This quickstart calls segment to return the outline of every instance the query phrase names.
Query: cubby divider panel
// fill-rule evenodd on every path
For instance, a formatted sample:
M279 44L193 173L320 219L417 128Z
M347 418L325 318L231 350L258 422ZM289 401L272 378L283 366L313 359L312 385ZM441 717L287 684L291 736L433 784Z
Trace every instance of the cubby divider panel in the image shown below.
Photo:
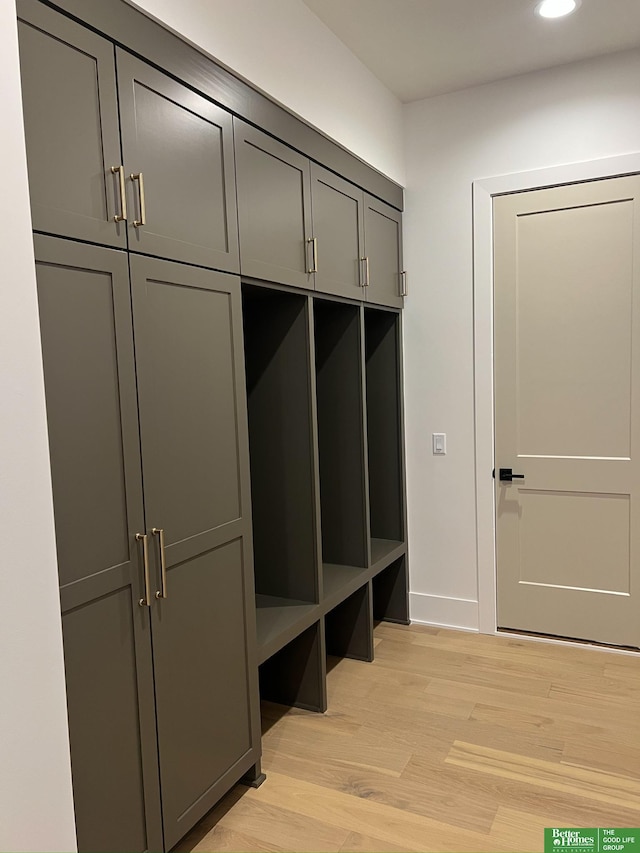
M360 307L346 303L314 299L314 319L320 486L323 562L332 564L365 568L369 563L368 540L368 502L365 445L362 345Z
M327 613L325 619L326 643L327 654L339 657L346 657L364 661L372 661L374 656L373 643L372 583L368 582L362 586L335 608Z
M404 554L375 576L372 581L373 605L373 616L376 621L382 620L404 624L409 624L408 592L408 578L406 557Z
M319 600L316 486L312 393L313 388L309 298L305 296L266 287L243 285L243 306L251 478L256 594L313 603Z

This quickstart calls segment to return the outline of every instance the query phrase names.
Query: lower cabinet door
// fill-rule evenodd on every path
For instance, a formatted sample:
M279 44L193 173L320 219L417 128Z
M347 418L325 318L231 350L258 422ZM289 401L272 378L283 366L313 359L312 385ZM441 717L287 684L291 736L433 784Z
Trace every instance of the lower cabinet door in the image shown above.
M236 539L168 569L168 596L154 611L152 619L160 768L165 841L168 850L220 799L246 770L238 765L251 750L251 738L245 637L242 539Z
M149 609L138 604L145 595L142 543L135 538L144 528L128 266L126 253L50 237L35 236L36 264L61 599L70 741L78 849L84 851L156 851L163 848L156 741Z
M250 700L257 695L256 674L249 666L245 601L254 597L245 568L244 538L251 534L242 499L246 492L248 465L239 277L132 254L131 266L137 376L146 522L151 533L154 601L151 611L158 739L165 845L169 850L257 759L258 744L252 734Z

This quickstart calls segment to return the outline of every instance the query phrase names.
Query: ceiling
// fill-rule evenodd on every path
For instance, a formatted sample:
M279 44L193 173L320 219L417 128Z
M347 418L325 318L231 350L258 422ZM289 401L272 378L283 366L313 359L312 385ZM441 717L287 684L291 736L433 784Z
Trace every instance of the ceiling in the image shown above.
M384 84L404 103L574 61L640 46L640 0L584 0L576 12L564 19L544 20L533 13L538 0L303 0L306 4Z

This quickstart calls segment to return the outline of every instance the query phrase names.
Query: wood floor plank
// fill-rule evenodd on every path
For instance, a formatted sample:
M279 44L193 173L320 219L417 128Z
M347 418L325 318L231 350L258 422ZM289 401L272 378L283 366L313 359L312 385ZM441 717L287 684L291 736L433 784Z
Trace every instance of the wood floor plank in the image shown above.
M352 832L348 836L346 841L341 848L340 853L374 853L421 853L416 848L402 847L394 844L390 842L381 840L374 837Z
M566 742L561 762L571 765L588 769L593 768L615 775L622 775L640 781L640 747L630 743L623 744L619 742L600 739L595 743L593 739L585 740L571 739Z
M302 781L313 779L314 783L338 792L388 806L438 821L451 826L485 833L489 832L495 815L497 804L493 797L484 793L480 788L468 793L464 809L460 808L459 796L459 779L455 778L455 768L440 767L422 775L418 781L410 774L395 778L371 771L366 771L338 761L323 762L321 766L298 756L287 755L279 751L266 750L264 756L265 765L271 770Z
M350 830L326 823L309 814L302 814L285 806L287 805L279 802L277 806L262 801L258 798L252 798L245 796L221 820L219 825L238 834L245 834L252 838L258 838L278 847L308 853L316 851L338 851L347 839ZM202 853L204 840L199 846Z
M471 697L478 703L522 711L527 711L544 716L562 719L580 724L584 723L601 727L603 731L617 731L633 743L638 736L638 719L637 706L631 702L621 703L613 702L609 705L602 706L582 701L569 701L555 697L539 697L522 695L506 686L499 688L477 685L470 689L469 685L454 680L432 679L425 692L434 695L442 695L450 698Z
M429 853L433 851L479 853L483 851L499 853L508 849L498 841L492 840L485 834L454 828L447 824L363 798L354 797L305 781L293 780L286 776L271 772L269 784L247 792L248 797L277 806L287 802L287 807L301 815L315 817L331 825L363 834L369 833L383 841L419 849Z
M640 808L640 782L617 775L594 770L570 766L527 757L504 751L476 745L456 740L445 762L481 772L527 782L534 785L552 789L561 793L572 793L589 799L633 809Z

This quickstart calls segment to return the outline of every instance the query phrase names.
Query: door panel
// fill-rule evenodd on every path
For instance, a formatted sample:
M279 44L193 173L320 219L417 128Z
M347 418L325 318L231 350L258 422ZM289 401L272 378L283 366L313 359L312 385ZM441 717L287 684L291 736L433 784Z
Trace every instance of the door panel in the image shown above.
M146 836L144 782L140 752L141 735L136 678L136 622L149 616L140 609L133 611L130 589L124 588L68 612L63 616L63 629L70 729L70 742L78 849L94 851L112 850L117 851L158 849Z
M244 385L240 291L238 277L140 256L131 256L136 357L147 525L165 530L167 575L166 598L153 602L152 627L165 843L168 849L205 813L237 778L222 778L250 749L247 625L244 607L244 555L240 538L249 533L249 511L243 513L240 486L246 451L246 421L241 402ZM159 565L160 538L153 536L154 589L162 590Z
M614 202L521 215L518 221L518 284L516 321L518 325L518 428L520 453L542 456L629 457L630 450L631 325L633 288L632 261L633 198Z
M638 414L640 401L640 230L638 217L640 178L631 177L524 193L495 200L495 341L496 465L524 474L524 480L496 483L499 626L623 645L640 646L637 599L640 582L639 513L640 483Z
M366 255L369 260L369 279L366 296L368 302L403 308L402 287L402 236L400 212L365 194L365 239Z
M169 597L154 610L153 625L161 780L166 843L169 848L215 803L228 787L217 783L251 747L245 632L242 541L237 539L170 569L168 575Z
M114 332L114 288L120 286L122 293L122 311L126 311L128 269L125 255L116 255L108 259L119 274L118 282L110 271L39 262L39 307L43 323L47 325L43 338L50 441L55 450L51 458L52 477L56 485L56 533L61 586L130 561L130 548L125 473L125 446L123 442L118 364L118 341ZM96 519L100 524L100 548L96 547ZM130 462L135 460L136 448L130 447ZM137 527L142 530L142 520L138 512Z
M240 484L236 389L237 359L233 323L239 310L239 280L232 276L140 257L132 257L131 261L146 512L150 526L165 527L167 546L197 537L240 518ZM198 553L201 546L192 541L193 553Z
M60 582L74 792L79 848L89 850L154 850L162 847L149 619L148 610L137 604L144 593L142 554L134 535L144 530L129 287L126 254L40 235L35 239L39 304Z
M126 224L114 222L113 217L121 212L118 179L111 171L111 166L119 166L121 162L113 48L111 44L94 33L38 3L21 0L18 4L22 91L33 226L36 230L113 246L126 247Z
M365 295L362 285L362 258L364 254L364 198L361 190L313 163L311 167L313 222L313 235L317 242L318 251L316 281L316 290L363 300Z
M311 203L310 168L308 159L279 142L234 118L238 189L238 210L240 234L241 268L243 275L313 289L315 277L310 273Z
M146 224L135 227L133 220L140 220L140 183L128 178L129 202L131 209L129 220L129 247L135 251L223 270L239 271L232 122L230 114L136 58L118 48L117 61L124 158L127 175L143 173L146 214Z

